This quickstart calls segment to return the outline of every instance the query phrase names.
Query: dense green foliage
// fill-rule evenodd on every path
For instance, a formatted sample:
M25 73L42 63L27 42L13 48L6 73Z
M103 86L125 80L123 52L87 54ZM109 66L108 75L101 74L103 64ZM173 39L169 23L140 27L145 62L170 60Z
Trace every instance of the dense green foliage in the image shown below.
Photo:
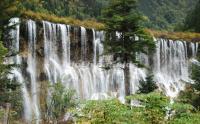
M103 18L105 25L106 34L105 45L106 52L115 56L117 62L127 63L131 62L136 63L136 54L134 53L139 52L146 53L153 50L155 46L155 44L153 41L152 37L145 33L143 29L140 25L143 20L143 16L141 16L137 10L136 1L134 0L112 0L109 7L104 11ZM135 38L136 36L140 38ZM115 33L118 32L118 34Z
M20 94L19 86L20 86L17 82L13 81L12 81L7 77L10 72L10 71L13 66L14 65L5 65L4 63L4 59L7 54L8 50L4 47L2 42L5 37L9 38L9 33L7 32L9 28L10 29L13 28L13 24L8 26L10 18L14 17L19 15L19 10L18 12L17 6L19 1L17 0L16 1L10 0L1 0L0 3L0 12L1 10L0 17L0 106L4 108L0 110L0 111L4 110L5 107L8 106L8 102L11 105L9 109L10 109L9 116L10 116L10 120L12 120L12 117L20 117L20 115L22 111L22 106ZM7 40L11 40L13 39L9 39ZM2 117L0 114L0 118Z
M56 15L63 16L70 16L81 19L92 18L96 18L101 15L101 9L108 3L107 0L75 0L77 1L71 0L66 1L62 0L59 1L55 0L44 0L44 8L45 8L49 11L56 14Z
M110 3L109 7L104 10L103 15L103 21L105 25L105 32L106 30L105 40L104 45L105 43L105 54L114 56L114 60L112 64L119 63L124 63L125 65L124 69L125 75L126 95L129 95L130 93L129 79L130 79L129 74L129 63L135 63L139 65L141 64L137 61L137 57L136 53L144 53L149 54L153 51L155 47L155 43L152 38L151 35L147 34L143 28L141 27L141 23L144 19L143 17L137 10L136 0L111 0Z
M138 10L150 19L149 20L148 22L144 23L145 26L149 28L159 29L172 30L180 30L180 28L182 28L183 23L188 12L195 7L195 5L198 0L138 0L138 6L139 4ZM66 0L68 1L62 0L27 0L22 2L22 6L26 9L32 10L36 12L40 12L51 13L60 16L69 16L80 19L86 19L91 18L100 19L101 15L102 15L101 11L105 9L109 4L109 1L105 0Z
M195 82L194 87L196 90L200 91L200 66L198 65L193 65L192 70L192 78Z
M184 104L179 102L173 103L175 104L170 104L170 99L161 94L153 92L154 93L146 94L142 94L134 95L127 98L130 100L139 100L140 102L140 107L132 106L128 104L123 104L118 101L119 100L113 99L115 100L99 101L91 101L87 102L83 108L79 111L75 110L74 113L76 116L78 122L81 123L88 123L101 124L105 123L112 124L122 124L120 123L129 124L162 124L166 123L171 124L194 124L200 120L199 118L200 116L199 112L195 112L192 106L188 104ZM172 114L167 117L167 113Z
M145 15L149 18L149 22L148 22L144 25L148 27L148 28L152 28L164 30L173 30L176 28L180 28L180 25L183 25L183 23L187 14L196 4L197 0L139 0L139 10Z
M0 16L0 41L2 41L3 36L2 38L3 33L6 29L11 28L4 25L8 25L9 21L10 18L14 17L19 16L19 12L17 8L19 3L19 0L14 1L12 0L1 0L0 3L0 13L1 11Z
M146 77L146 80L142 80L138 83L140 84L138 92L141 93L148 93L152 92L156 89L158 88L156 84L156 82L154 82L153 77L153 75L150 75Z
M65 88L62 83L57 83L50 86L50 91L51 95L50 100L47 106L48 107L47 112L49 117L53 117L51 119L55 121L57 121L58 118L64 116L68 109L70 109L70 108L75 106L74 91L70 90Z
M188 29L192 30L196 32L200 32L200 12L199 14L200 10L200 0L199 1L196 5L195 9L190 13L188 15L186 19L185 26L186 29Z
M104 6L107 5L108 1L106 0L66 0L68 1L64 0L26 0L28 1L23 1L21 2L22 8L23 6L25 10L31 10L37 12L49 13L54 14L58 16L69 16L80 19L97 18L101 15L101 11Z
M197 109L200 110L200 65L198 63L194 63L192 66L191 71L192 69L191 78L192 78L194 82L193 84L189 84L184 91L181 92L177 100L182 102L184 103L188 103L192 105ZM200 48L198 51L197 58L196 58L199 62L200 60Z

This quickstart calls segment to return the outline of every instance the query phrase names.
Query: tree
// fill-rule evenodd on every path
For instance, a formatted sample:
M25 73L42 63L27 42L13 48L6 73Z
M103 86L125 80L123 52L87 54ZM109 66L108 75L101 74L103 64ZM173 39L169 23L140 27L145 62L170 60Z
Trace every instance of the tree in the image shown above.
M180 93L178 100L183 102L186 103L192 104L196 109L200 110L200 66L198 62L197 63L193 63L192 66L191 71L192 69L191 78L194 82L195 83L186 86L185 90ZM197 60L200 61L200 50L199 48L197 56Z
M3 41L2 36L4 31L12 27L5 26L8 25L10 18L15 17L19 15L19 10L18 12L17 5L19 4L19 0L14 1L12 0L1 0L0 3L0 13L1 11L0 16L0 41Z
M12 104L11 105L12 110L18 112L17 115L21 115L18 113L21 112L21 103L20 98L22 98L18 96L20 96L19 86L21 86L16 82L14 82L9 79L8 80L8 75L10 72L11 67L14 67L11 65L5 65L4 63L4 59L7 54L8 51L4 46L2 42L5 37L8 38L9 38L9 32L8 34L9 29L16 27L13 25L8 25L9 23L10 18L15 17L19 15L19 12L17 7L19 3L19 0L1 0L0 3L0 43L0 106L4 106L5 108L6 103Z
M19 0L19 4L24 10L22 11L31 10L36 12L40 11L38 12L43 11L44 11L43 4L41 4L45 1L43 0Z
M198 50L196 58L198 62L198 63L193 64L192 71L192 76L191 76L194 81L195 81L194 88L199 91L200 91L200 64L199 66L200 58L200 48L198 48Z
M124 63L125 65L125 69L124 67L125 72L126 86L127 95L130 94L129 87L129 63L139 63L136 58L136 53L146 53L146 54L153 51L155 47L155 43L153 42L153 38L148 34L147 34L141 26L141 22L144 21L144 18L137 10L136 0L112 0L110 5L103 13L103 20L105 24L106 35L105 42L105 52L106 54L110 54L114 56L114 62L117 63ZM118 33L118 35L115 34Z
M9 37L9 33L7 33L8 30L15 27L12 25L8 26L10 18L17 16L19 12L17 8L17 5L19 1L6 0L2 0L1 2L0 0L0 12L1 10L0 17L0 41L2 41L5 36ZM3 45L2 42L0 42L0 90L1 93L5 91L14 90L16 85L11 83L7 77L8 72L9 74L10 66L8 65L3 64L4 60L4 58L6 55L8 51Z
M156 89L157 89L156 81L155 83L153 80L153 75L150 75L146 77L146 80L141 80L140 82L139 93L148 93L152 92Z
M198 65L193 65L192 70L192 78L195 82L195 84L193 85L196 90L200 91L200 66Z
M196 5L195 9L190 13L188 15L186 19L185 26L186 29L193 30L196 32L200 32L200 12L199 14L200 8L200 0L199 1Z
M60 117L64 116L68 109L70 109L70 108L75 106L76 105L74 97L74 91L70 90L65 88L62 83L59 82L50 86L51 94L50 100L47 106L48 106L48 109L47 109L49 117L52 117L53 120L57 122L59 118Z
M149 20L147 23L144 24L149 28L152 28L162 30L171 30L173 31L175 27L176 29L178 28L174 26L180 25L179 26L183 25L184 20L187 15L187 13L192 7L192 10L195 6L198 0L139 0L139 10L150 19Z

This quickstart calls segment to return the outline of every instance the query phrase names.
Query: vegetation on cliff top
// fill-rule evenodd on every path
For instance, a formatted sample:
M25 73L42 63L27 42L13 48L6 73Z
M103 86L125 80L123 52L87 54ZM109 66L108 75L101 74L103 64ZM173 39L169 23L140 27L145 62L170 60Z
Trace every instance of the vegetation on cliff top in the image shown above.
M34 12L29 10L27 11L23 11L21 16L24 18L28 19L39 20L39 21L44 20L56 23L69 24L67 25L82 26L88 28L93 28L99 30L100 30L104 28L104 24L100 23L95 20L84 20L80 21L82 20L75 19L71 17L61 17L51 14L42 13L38 12Z
M190 10L194 8L198 0L138 0L139 4L139 9L143 14L149 18L149 21L144 25L148 28L156 29L158 30L162 30L164 29L169 31L180 30L181 26L183 26L185 19L185 18L187 15L188 14L186 13L191 14Z
M94 20L81 20L75 19L71 17L61 17L51 14L42 13L38 12L34 12L29 10L27 11L22 12L21 16L26 19L30 19L37 20L39 21L44 20L56 23L69 24L67 25L82 26L88 28L90 28L98 30L104 30L105 26L105 24L104 24L93 19ZM173 40L177 40L194 41L200 41L200 33L188 32L172 32L164 30L163 31L150 29L146 29L145 31L149 33L153 36L157 38L164 38Z
M200 33L188 32L175 32L163 31L148 29L145 30L148 32L152 35L157 38L161 38L175 40L179 40L190 41L199 42L200 40Z
M198 0L138 0L138 6L139 4L138 10L142 13L147 17L148 17L149 21L143 24L149 28L158 29L163 29L172 31L175 29L179 28L180 25L182 25L188 12L190 14L190 10L194 8ZM19 0L22 1L21 5L25 8L32 11L37 12L47 13L54 14L58 16L64 16L81 19L82 20L92 18L94 18L98 20L102 15L101 11L110 4L109 2L113 0L23 0L25 1Z
M50 21L56 23L62 23L77 26L82 26L88 28L93 28L97 30L101 30L105 28L105 26L103 23L96 21L100 18L102 9L108 6L109 1L101 0L97 0L93 1L89 0L85 1L84 0L72 1L70 0L66 2L65 1L47 0L36 0L24 1L18 0L18 4L17 7L20 8L21 16L28 19L41 20L45 20ZM200 34L195 33L181 32L168 32L169 28L174 29L171 27L176 27L179 23L183 26L184 17L186 16L190 9L183 9L190 5L191 9L192 9L197 0L190 2L192 1L185 0L180 2L176 0L164 1L140 0L142 1L138 1L139 6L139 10L145 15L149 17L150 21L144 24L149 28L148 30L153 36L161 38L165 38L175 40L199 41ZM194 30L198 31L198 16L199 4L197 4L196 7L192 13L193 14L189 13L185 23L185 28L189 29L193 28ZM173 9L169 9L175 4L184 11ZM150 30L155 28L160 30L162 26L166 31ZM16 10L16 6L10 9ZM149 7L157 9L147 9ZM162 10L169 10L173 13L166 11ZM181 20L176 18L181 16ZM157 20L161 21L159 24ZM160 14L164 12L166 14Z
M200 32L200 0L199 1L196 5L195 9L189 14L188 15L185 22L185 28L191 30L191 31Z
M194 93L198 96L198 97L194 99L190 97L185 97L181 96L181 98L185 98L191 102L186 102L182 100L171 105L169 98L159 93L141 94L137 94L126 98L129 100L134 100L139 101L139 107L130 106L130 104L121 104L118 100L98 101L91 101L87 102L83 108L75 114L80 122L97 123L131 123L158 124L162 123L177 124L193 124L200 121L200 113L198 110L199 105L199 94L196 93L200 91L199 78L200 71L199 70L199 66L194 66L192 77L195 80L196 84L191 92L183 94L190 96ZM58 16L46 12L43 12L36 7L39 0L29 0L32 2L26 1L23 4L23 5L35 11L25 10L22 11L21 15L23 18L37 20L45 20L57 23L61 23L68 24L76 26L83 26L89 28L93 28L98 30L105 29L104 24L96 22L95 20L90 20L82 21L77 19L71 18L75 15L81 18L85 17L82 12L88 12L93 11L86 7L80 9L80 13L76 13L77 6L71 1L67 1L72 3L68 5L73 5L70 11L69 10L69 15L74 15L71 17L58 17L66 12L61 12L64 7L56 0L50 0L58 4L61 8L56 9L49 7L48 0L44 1L46 6L49 9L54 11L54 13L58 13L62 14ZM7 66L2 63L7 51L0 42L0 44L0 105L2 106L7 103L10 103L12 107L11 108L14 114L15 115L20 116L22 110L22 106L20 102L19 87L16 82L11 82L7 79L7 75L10 70ZM50 105L48 106L53 114L53 119L57 120L60 117L64 115L66 111L68 111L70 107L74 107L73 95L71 92L65 91L63 87L59 83L51 87L54 91L52 94L52 100ZM134 31L134 26L137 27L135 31L138 29L137 25L131 23L135 18L127 17L120 13L114 13L113 11L109 11L107 14L108 19L110 14L115 14L114 16L112 15L113 19L105 21L110 25L107 27L114 27L111 29L107 29L106 31L111 32L115 35L115 31L125 31L126 33L123 37L130 41L136 42L130 38L136 34ZM5 27L9 22L8 20L13 17L19 15L17 9L16 4L19 0L15 3L8 3L12 0L4 0L0 2L0 11L1 9L0 18L0 33L5 34ZM151 30L146 30L146 32L150 33L154 36L159 38L163 38L177 40L196 41L200 41L200 34L196 33L176 32L159 31ZM122 49L118 49L114 52L120 52L124 53L129 52L129 48L140 51L140 50L146 42L141 42L144 44L138 44L139 48L134 48L136 46L123 48L122 44L117 44L118 48L120 47ZM134 54L128 54L134 57L130 56L127 60L131 58L135 59ZM154 87L151 87L143 90L148 90L153 91ZM4 111L1 106L0 112L0 117L4 115L1 113L2 109ZM172 19L171 15L167 15L166 18ZM121 21L124 24L122 29L120 26ZM90 0L86 1L86 0L81 2L89 3ZM196 31L199 31L199 29L197 30L192 27L191 28ZM128 20L129 23L127 23L123 20ZM92 14L97 14L98 10ZM125 5L130 6L128 2ZM168 119L165 115L169 115ZM42 7L39 4L38 7ZM57 8L57 5L53 6ZM0 37L0 41L3 39ZM125 24L125 29L123 27ZM120 28L123 30L118 30ZM161 27L163 26L161 23ZM195 101L195 105L193 104ZM125 2L126 0L122 1Z

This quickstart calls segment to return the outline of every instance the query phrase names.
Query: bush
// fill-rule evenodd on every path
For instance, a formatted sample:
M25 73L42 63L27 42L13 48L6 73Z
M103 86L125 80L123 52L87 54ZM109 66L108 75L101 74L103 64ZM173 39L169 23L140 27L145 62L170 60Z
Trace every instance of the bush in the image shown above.
M200 109L200 66L197 64L193 64L192 67L192 72L191 77L194 81L194 84L189 85L186 89L186 90L181 93L179 97L179 100L183 101L183 102L191 104L198 109ZM200 60L200 49L198 50L197 59Z
M124 124L122 123L131 124L135 123L146 124L145 119L144 121L142 115L141 117L141 112L139 112L139 109L134 111L132 111L130 107L121 103L116 99L112 99L114 100L93 101L87 101L82 110L75 113L77 113L76 116L78 123L83 123L102 124Z
M188 104L180 103L175 103L172 105L172 109L176 111L173 112L175 112L172 119L169 122L169 124L195 124L200 121L200 113L199 111L195 111L195 110L192 105Z
M164 119L166 111L165 107L169 104L169 99L159 93L152 93L150 94L145 95L143 94L135 95L127 97L127 99L131 100L136 99L141 101L141 104L145 107L132 107L128 104L124 104L120 103L121 102L116 99L111 100L95 101L88 101L81 110L82 111L75 111L77 116L76 116L79 123L83 123L88 122L86 123L103 124L103 123L110 124L157 124L161 123L165 121Z
M182 103L180 102L176 102L173 104L170 103L170 99L162 94L155 92L151 92L153 93L145 94L138 94L130 96L127 97L128 100L136 100L140 101L141 107L130 106L129 104L125 104L119 103L121 102L116 99L111 100L93 101L87 101L83 106L81 109L77 109L72 112L76 115L77 121L77 123L82 123L103 124L157 124L195 124L200 120L199 118L200 116L199 111L195 111L195 109L189 104Z
M140 85L138 93L148 93L152 92L156 89L158 88L156 84L156 82L154 82L153 77L152 75L149 76L148 77L147 75L146 80L142 80L138 83L140 83Z
M59 119L57 118L63 117L67 111L68 110L72 107L74 107L76 104L74 96L74 91L70 90L65 88L62 83L59 82L59 83L54 84L50 86L50 94L51 94L49 103L48 104L48 110L51 111L47 114L51 114L48 116L52 117L53 120L56 121Z
M192 68L192 78L195 82L196 83L192 86L197 90L200 91L200 66L196 65L193 65Z

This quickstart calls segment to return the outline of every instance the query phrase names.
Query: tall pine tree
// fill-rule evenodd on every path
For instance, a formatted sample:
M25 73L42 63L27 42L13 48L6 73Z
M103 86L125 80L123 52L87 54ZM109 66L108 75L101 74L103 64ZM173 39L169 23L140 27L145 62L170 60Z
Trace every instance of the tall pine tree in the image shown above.
M149 34L147 34L141 26L141 22L144 21L144 17L138 12L137 8L137 4L136 0L112 0L109 7L103 12L103 20L106 26L105 31L106 29L106 39L105 44L106 54L112 54L114 57L114 61L117 63L124 63L125 65L124 69L125 73L126 92L127 95L130 94L129 87L129 63L135 63L140 64L137 61L136 56L137 58L136 53L146 53L146 54L154 50L155 46L155 42L154 44L153 39Z

